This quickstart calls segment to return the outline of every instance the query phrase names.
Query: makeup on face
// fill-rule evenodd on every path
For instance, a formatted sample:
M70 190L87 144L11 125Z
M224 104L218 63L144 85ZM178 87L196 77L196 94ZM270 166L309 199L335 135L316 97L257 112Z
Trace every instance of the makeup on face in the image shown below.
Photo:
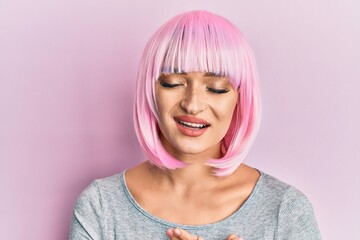
M185 115L180 115L182 116L178 116L174 117L175 122L176 120L176 125L181 133L187 136L192 137L197 137L201 135L206 132L207 129L211 124L202 119Z
M218 74L207 72L209 73L204 73L201 77L203 84L204 88L210 92L218 94L223 94L229 92L232 86L226 77L222 76ZM165 88L175 88L183 86L186 87L192 84L195 80L191 77L193 73L173 73L169 74L161 74L158 79L161 86Z
M212 157L216 157L220 151L220 144L230 125L233 112L237 102L237 93L229 82L228 78L211 73L195 72L189 72L178 74L173 73L167 74L162 74L158 79L156 83L156 102L159 114L159 119L158 124L161 131L163 145L168 152L180 159L185 154L201 154L209 153Z

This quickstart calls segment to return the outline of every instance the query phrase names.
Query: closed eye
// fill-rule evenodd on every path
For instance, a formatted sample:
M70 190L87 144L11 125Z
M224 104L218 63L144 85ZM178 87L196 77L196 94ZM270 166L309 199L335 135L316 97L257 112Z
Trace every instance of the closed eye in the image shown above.
M163 81L159 81L161 85L162 86L168 88L173 88L181 85L183 84L173 84L167 83Z
M231 90L227 89L219 89L211 88L207 88L208 91L219 94L223 94L228 92Z

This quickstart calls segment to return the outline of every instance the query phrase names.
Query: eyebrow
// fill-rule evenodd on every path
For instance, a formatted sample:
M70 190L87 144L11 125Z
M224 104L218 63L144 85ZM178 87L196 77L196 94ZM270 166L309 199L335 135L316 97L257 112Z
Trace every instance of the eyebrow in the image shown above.
M207 72L203 75L208 76L222 77L224 76L219 73Z

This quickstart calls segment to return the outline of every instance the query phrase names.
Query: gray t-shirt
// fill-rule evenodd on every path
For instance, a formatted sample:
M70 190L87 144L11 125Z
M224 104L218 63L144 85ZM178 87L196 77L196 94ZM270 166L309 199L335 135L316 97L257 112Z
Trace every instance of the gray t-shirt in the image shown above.
M310 240L321 239L312 207L305 195L293 187L278 180L262 172L260 177L250 196L238 210L223 220L214 223L202 225L185 225L173 223L159 218L144 210L134 199L126 185L125 172L111 176L95 180L80 194L75 204L70 231L70 240L81 239L103 240L118 239L167 239L165 230L175 227L179 227L197 236L201 236L206 240L225 240L229 234L235 234L246 240L254 240L287 239Z

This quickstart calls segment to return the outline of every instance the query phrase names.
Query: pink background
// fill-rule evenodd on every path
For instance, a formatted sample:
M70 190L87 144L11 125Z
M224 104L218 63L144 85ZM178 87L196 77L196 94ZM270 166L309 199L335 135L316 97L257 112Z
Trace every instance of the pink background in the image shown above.
M141 53L148 38L164 21L181 12L196 9L204 9L220 14L237 24L253 47L257 59L261 81L263 108L263 120L258 139L245 162L294 185L306 194L313 204L324 239L359 239L360 167L360 82L360 5L358 0L320 0L308 1L298 0L246 1L184 0L180 1L98 0L35 0L31 1L1 0L0 7L0 239L67 239L73 205L78 194L94 179L114 174L143 160L132 126L132 104L136 72Z

